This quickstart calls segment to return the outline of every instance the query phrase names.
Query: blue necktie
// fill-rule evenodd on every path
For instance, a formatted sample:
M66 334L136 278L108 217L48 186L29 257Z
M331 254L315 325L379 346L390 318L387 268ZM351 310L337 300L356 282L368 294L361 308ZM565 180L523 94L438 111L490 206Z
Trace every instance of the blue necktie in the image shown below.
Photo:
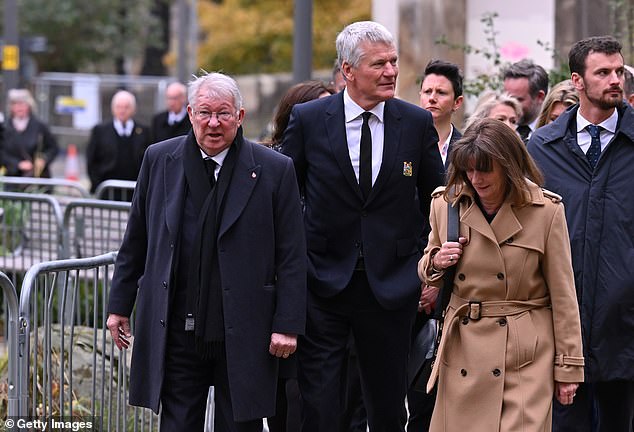
M360 149L359 174L359 183L365 200L369 196L372 186L372 139L368 121L372 113L368 112L364 112L362 115L363 121L361 130Z
M601 151L600 132L604 128L591 124L586 127L586 128L591 137L591 144L586 154L588 161L594 170L600 155Z

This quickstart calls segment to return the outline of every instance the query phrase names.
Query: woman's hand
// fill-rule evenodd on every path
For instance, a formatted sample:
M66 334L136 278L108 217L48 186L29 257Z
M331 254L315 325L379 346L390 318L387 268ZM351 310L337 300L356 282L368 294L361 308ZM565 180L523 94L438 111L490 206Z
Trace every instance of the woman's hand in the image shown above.
M563 405L569 405L573 403L574 396L576 395L576 391L580 385L577 383L564 383L555 381L555 396L558 401Z
M460 237L458 242L447 242L443 243L439 251L433 256L432 263L434 269L439 270L443 270L451 266L456 264L461 257L463 250L463 246L467 241L465 237Z

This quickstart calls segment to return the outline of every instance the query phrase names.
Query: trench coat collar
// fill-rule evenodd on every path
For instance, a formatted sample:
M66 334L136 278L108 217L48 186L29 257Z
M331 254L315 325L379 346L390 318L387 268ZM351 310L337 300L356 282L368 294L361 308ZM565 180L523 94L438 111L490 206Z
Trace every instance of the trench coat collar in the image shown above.
M461 222L480 233L487 238L498 245L505 242L523 229L523 227L516 214L514 207L508 198L504 202L500 208L497 215L489 225L475 201L475 192L470 186L465 185L460 192L457 198L461 201ZM527 179L530 195L530 205L544 205L544 195L542 189L534 183ZM465 197L469 199L459 199Z

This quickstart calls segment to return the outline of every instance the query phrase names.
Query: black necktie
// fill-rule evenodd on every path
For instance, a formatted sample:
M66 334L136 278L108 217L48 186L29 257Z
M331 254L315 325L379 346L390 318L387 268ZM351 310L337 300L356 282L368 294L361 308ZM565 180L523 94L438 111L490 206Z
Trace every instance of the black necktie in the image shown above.
M529 126L527 125L521 125L517 127L517 131L521 138L525 144L528 140L531 130Z
M216 162L213 159L208 157L204 159L206 172L208 177L211 188L213 188L216 180L215 175Z
M589 124L586 128L591 137L591 143L589 148L586 154L588 161L594 170L600 155L601 151L600 133L603 128L600 126Z
M359 183L364 199L367 199L370 193L372 186L372 139L368 121L371 115L369 111L362 114L363 121L361 129L360 149L359 172Z

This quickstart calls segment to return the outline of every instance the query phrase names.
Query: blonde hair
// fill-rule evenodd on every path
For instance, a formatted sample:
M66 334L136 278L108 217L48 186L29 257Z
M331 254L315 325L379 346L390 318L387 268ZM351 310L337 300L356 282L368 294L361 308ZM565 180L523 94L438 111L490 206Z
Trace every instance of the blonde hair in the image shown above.
M554 86L544 99L536 127L538 128L550 123L550 116L555 103L560 102L567 108L576 104L579 102L579 95L571 80L569 79L560 82Z
M465 129L469 128L474 123L477 121L488 117L493 108L499 105L506 105L512 108L515 112L518 119L522 116L522 107L519 101L515 98L507 94L503 94L490 91L486 91L479 97L475 110L465 123Z

